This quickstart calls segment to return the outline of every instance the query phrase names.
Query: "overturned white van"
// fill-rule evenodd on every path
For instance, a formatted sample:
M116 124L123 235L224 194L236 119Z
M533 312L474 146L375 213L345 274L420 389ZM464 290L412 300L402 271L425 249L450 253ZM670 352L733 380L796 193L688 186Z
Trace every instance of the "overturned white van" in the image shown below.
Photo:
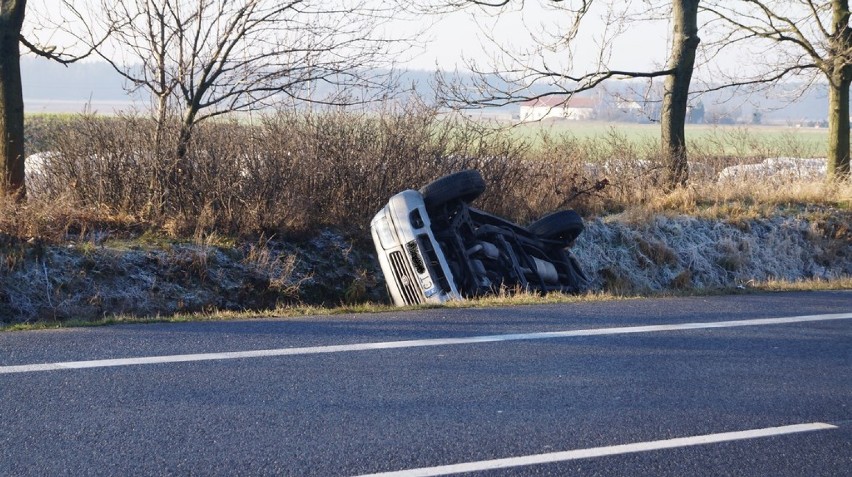
M582 220L576 212L570 210L554 212L527 226L523 227L470 206L471 202L485 190L485 183L477 170L465 170L436 180L419 190L406 190L391 197L387 205L376 214L371 223L371 232L391 300L399 306L435 303L498 292L502 288L532 290L544 293L555 291L574 293L584 290L589 281L568 248L584 229Z

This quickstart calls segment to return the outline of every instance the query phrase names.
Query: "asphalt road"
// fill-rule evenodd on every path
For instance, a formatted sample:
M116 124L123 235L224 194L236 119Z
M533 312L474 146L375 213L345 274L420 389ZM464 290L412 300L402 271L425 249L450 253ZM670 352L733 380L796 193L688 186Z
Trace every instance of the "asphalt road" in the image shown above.
M0 333L0 475L244 475L345 476L463 464L471 465L402 475L432 475L477 469L465 475L656 475L830 476L852 474L852 291L641 300L473 310L447 309L321 318L117 326L68 330Z

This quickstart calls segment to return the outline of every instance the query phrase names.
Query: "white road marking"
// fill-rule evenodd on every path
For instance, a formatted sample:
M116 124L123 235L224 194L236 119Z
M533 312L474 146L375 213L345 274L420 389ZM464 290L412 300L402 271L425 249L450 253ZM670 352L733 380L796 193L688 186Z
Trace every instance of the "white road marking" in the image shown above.
M551 463L590 458L700 445L766 437L822 430L836 429L838 426L822 423L800 424L742 431L721 433L653 441L566 451L516 457L405 470L363 475L358 477L420 477L441 476L454 474Z
M213 353L157 356L48 363L37 364L0 366L0 374L23 373L62 370L171 363L302 355L437 346L574 337L705 329L787 324L823 321L852 319L852 313L840 313L838 314L810 315L776 318L729 321L601 328L518 334L489 335L468 337L412 340L291 348Z

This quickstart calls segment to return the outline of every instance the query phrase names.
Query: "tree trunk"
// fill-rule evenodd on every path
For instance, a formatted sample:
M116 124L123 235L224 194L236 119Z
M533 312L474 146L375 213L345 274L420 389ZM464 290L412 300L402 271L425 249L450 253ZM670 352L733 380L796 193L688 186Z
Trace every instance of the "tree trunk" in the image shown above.
M674 0L672 15L673 28L672 49L667 68L674 71L666 79L661 111L661 127L662 133L661 142L662 152L666 167L664 181L666 187L673 188L687 184L688 168L685 135L685 125L690 84L693 71L697 47L700 41L698 34L697 16L699 0Z
M19 38L24 16L26 0L0 0L0 131L2 131L2 140L0 146L0 193L7 195L15 195L18 200L24 200L26 196L24 160L24 110L20 64Z
M830 81L829 100L829 135L827 171L829 178L840 179L848 178L850 174L850 124L849 89L852 82L848 77L842 80Z
M192 182L194 179L193 166L187 157L195 126L195 122L197 109L191 107L186 111L182 121L179 132L169 179L170 186L174 192L175 205L178 210L192 210L192 202L194 198L190 192L192 189Z
M150 174L149 181L149 192L150 196L147 208L147 213L153 215L159 215L164 211L168 198L168 172L169 164L163 159L164 155L164 146L168 115L167 95L163 94L157 97L156 125L154 151L153 153L154 167Z
M850 122L849 91L852 80L852 65L849 64L848 52L852 49L852 32L849 27L850 12L847 0L832 0L834 32L831 39L833 56L831 70L829 74L829 137L827 171L829 178L842 180L850 178Z

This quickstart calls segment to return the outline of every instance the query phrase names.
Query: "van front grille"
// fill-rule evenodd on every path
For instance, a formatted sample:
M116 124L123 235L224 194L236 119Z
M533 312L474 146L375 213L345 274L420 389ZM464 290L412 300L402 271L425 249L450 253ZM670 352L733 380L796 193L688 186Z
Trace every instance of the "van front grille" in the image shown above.
M419 286L419 280L412 272L410 268L407 264L402 253L398 251L394 251L389 254L390 263L396 284L406 304L411 305L421 304L424 300L422 293Z

